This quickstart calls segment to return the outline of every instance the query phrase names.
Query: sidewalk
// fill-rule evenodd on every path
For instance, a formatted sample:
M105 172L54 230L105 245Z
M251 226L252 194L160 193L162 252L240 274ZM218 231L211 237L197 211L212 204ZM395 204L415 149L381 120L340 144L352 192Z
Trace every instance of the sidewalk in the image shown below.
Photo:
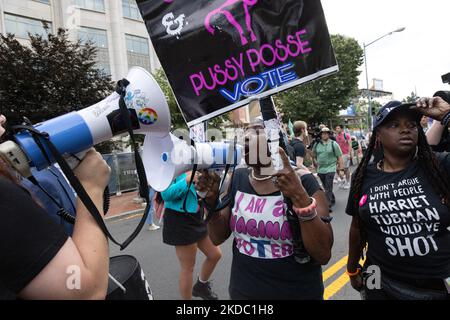
M119 215L128 213L132 212L136 212L145 208L142 204L146 202L136 202L135 199L140 197L138 197L138 191L134 191L132 192L123 193L119 196L111 195L110 202L110 207L108 213L104 216L108 219Z

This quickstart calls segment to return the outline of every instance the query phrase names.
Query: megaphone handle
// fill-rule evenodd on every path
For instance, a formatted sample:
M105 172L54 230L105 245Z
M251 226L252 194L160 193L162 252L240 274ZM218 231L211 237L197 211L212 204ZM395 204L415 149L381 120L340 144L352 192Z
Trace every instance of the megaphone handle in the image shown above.
M88 151L83 151L74 155L69 155L64 157L67 163L72 170L76 168L85 156L87 152Z
M208 192L209 191L202 191L204 192L200 191L196 191L198 196L201 198L205 198Z

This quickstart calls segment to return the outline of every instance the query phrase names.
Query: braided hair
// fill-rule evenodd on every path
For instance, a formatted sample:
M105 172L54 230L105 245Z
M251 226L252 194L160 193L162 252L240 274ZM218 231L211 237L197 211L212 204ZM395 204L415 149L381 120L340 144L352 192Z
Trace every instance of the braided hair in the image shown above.
M450 189L449 176L446 169L442 167L428 143L424 132L421 126L419 124L418 127L417 159L420 167L425 172L425 176L429 178L432 182L431 184L434 191L441 199L442 203L450 210ZM353 198L351 202L351 212L358 212L359 204L359 200L362 195L362 189L367 168L373 155L377 149L376 136L376 128L374 130L370 140L369 145L358 167L355 171L350 191L350 194ZM359 214L354 214L360 226L361 248L364 248L367 242L367 237Z
M351 212L355 213L354 217L356 218L359 225L360 235L360 240L361 258L363 258L363 249L366 245L367 241L367 236L363 224L363 222L358 213L359 204L359 200L362 195L362 188L366 171L367 168L374 153L376 142L376 131L374 130L370 139L369 144L365 153L359 165L353 174L353 178L349 195L353 197L353 201L350 202L351 206L350 211Z
M420 167L425 171L426 175L432 182L431 184L435 192L441 199L442 203L450 210L450 190L449 175L447 171L443 166L438 160L428 143L424 132L421 126L418 126L418 151L417 155Z

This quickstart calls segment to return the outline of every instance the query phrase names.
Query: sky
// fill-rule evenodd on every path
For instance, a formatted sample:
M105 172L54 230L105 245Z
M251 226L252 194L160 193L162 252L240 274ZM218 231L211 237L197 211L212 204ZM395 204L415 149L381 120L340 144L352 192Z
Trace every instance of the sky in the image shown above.
M395 100L401 100L414 92L419 96L430 96L439 90L450 90L450 85L442 83L441 75L450 73L450 0L321 0L330 33L343 35L355 38L362 47L364 43L368 43L387 33L402 27L407 28L402 32L394 33L366 47L369 82L374 78L383 80L383 90L393 92ZM366 76L363 63L360 68L359 87L366 88Z

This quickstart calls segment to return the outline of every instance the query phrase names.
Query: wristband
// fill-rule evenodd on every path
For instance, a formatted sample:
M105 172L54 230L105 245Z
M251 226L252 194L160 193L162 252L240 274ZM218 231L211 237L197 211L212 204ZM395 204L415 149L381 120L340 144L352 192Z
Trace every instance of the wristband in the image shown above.
M298 214L297 218L298 218L300 222L307 222L315 219L317 216L318 215L316 209L313 209L313 213L307 216L304 215L300 216Z
M294 206L293 207L292 206L293 210L298 217L305 216L310 217L308 216L312 215L317 206L316 200L312 197L310 197L311 201L310 205L306 207L302 208L298 208Z
M446 113L443 118L441 122L442 125L446 127L447 127L450 121L450 111Z
M361 271L361 268L357 268L355 272L352 272L354 273L347 271L349 270L346 270L346 274L350 277L353 277L359 275Z

